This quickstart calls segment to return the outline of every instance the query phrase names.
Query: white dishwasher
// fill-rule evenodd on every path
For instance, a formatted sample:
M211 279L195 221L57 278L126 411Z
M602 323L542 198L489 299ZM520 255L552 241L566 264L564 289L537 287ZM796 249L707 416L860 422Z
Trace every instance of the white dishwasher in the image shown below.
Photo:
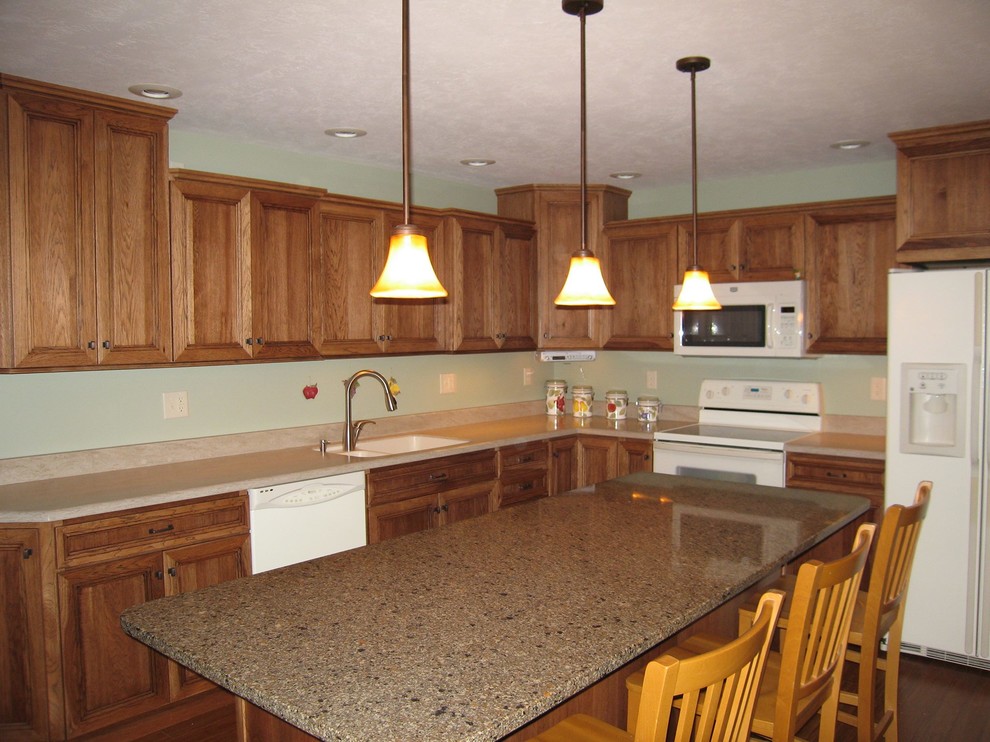
M250 507L252 568L254 574L350 549L367 545L365 506L365 472L352 472L323 478L248 489Z

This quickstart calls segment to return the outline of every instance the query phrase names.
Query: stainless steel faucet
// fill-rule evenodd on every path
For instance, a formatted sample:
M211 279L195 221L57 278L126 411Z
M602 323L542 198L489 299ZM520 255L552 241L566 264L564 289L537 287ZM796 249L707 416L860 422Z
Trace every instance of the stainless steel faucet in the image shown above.
M342 443L344 451L348 452L354 449L363 426L375 421L361 420L352 423L352 413L351 404L353 384L361 377L371 377L380 382L384 390L386 407L389 411L394 412L397 408L397 400L390 390L388 381L380 372L365 369L355 373L345 382L345 418Z

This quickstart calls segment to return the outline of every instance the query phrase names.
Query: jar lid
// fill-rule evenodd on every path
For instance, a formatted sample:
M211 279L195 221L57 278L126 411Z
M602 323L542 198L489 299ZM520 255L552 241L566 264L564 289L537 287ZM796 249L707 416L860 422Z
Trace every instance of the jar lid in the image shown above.
M551 379L546 381L546 387L566 387L566 381L557 379Z
M593 393L593 387L589 385L574 385L572 388L572 393Z
M611 396L627 396L627 390L608 390L606 393L606 397Z
M653 405L659 405L659 398L655 396L646 395L644 396L638 396L638 404Z

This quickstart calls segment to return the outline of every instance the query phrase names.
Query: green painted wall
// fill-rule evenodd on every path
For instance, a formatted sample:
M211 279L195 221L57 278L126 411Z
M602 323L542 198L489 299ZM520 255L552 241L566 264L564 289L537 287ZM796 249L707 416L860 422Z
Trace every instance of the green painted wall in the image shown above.
M414 356L183 368L0 375L0 459L105 447L339 422L343 417L341 381L358 369L369 367L395 377L401 386L399 414L541 399L546 378L562 377L572 384L582 379L594 385L599 400L608 388L626 388L632 397L645 392L645 371L658 370L660 398L667 404L696 405L699 379L706 377L818 380L824 382L827 413L883 416L884 404L869 401L869 377L885 375L885 358L844 356L788 361L676 358L667 353L603 352L595 362L583 364L539 364L532 353ZM173 130L170 137L171 161L180 167L324 187L333 192L401 202L401 179L398 173L230 142L219 138ZM881 166L840 168L705 185L699 198L703 211L889 194L894 192L893 162ZM494 192L467 184L414 176L413 199L416 204L496 212ZM691 209L688 188L636 192L630 203L631 217L683 213ZM368 382L355 397L355 414L361 417L386 416L380 392ZM162 419L162 392L187 390L191 416L172 420ZM458 392L439 395L439 374L457 373ZM302 386L316 382L321 390L316 400L306 401L301 394ZM524 387L522 368L534 368L533 385Z

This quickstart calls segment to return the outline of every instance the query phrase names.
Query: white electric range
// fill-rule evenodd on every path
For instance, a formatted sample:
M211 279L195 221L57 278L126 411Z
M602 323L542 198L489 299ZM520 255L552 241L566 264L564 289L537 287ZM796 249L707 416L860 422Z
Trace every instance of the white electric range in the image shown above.
M699 423L660 431L654 433L654 472L783 487L785 479L784 447L786 443L822 429L823 404L820 384L807 382L732 380L703 380L699 395Z

